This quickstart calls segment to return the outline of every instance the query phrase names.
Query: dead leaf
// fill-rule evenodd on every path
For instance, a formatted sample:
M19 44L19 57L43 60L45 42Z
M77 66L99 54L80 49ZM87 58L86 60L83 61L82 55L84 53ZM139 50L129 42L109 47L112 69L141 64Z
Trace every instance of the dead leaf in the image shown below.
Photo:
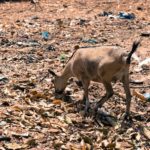
M133 146L130 142L126 141L122 141L124 142L121 142L121 149L124 149L133 148Z
M72 122L71 118L67 115L66 114L64 118L66 123L68 124L72 124Z
M150 140L150 130L145 127L143 127L143 133L146 138Z
M133 95L131 109L134 123L127 121L123 121L122 113L124 114L126 105L125 93L121 83L117 82L112 84L115 91L120 94L116 95L101 108L99 110L104 110L108 115L102 114L100 118L94 119L93 110L96 104L106 92L105 87L100 83L91 82L89 88L89 96L90 102L89 117L84 117L82 112L84 112L85 105L82 101L84 93L83 87L80 87L75 83L77 79L71 77L67 82L67 86L65 90L65 95L60 98L54 98L54 89L53 78L50 74L43 80L49 69L53 69L60 76L67 63L72 57L75 51L80 47L84 49L98 47L102 45L116 45L121 51L120 46L126 49L132 47L133 37L144 30L149 30L149 15L147 11L149 7L148 2L134 1L124 0L116 4L116 2L90 0L86 1L84 6L80 0L74 0L50 1L46 0L44 1L38 1L44 6L44 11L37 10L33 11L27 10L30 5L25 2L9 3L0 3L0 75L3 75L0 85L0 150L8 149L4 144L17 143L18 147L15 145L14 149L20 148L24 144L29 145L24 149L39 150L52 149L61 150L111 150L115 149L122 150L136 149L147 150L149 137L149 112L150 108L149 103L142 102ZM144 90L137 87L134 88L140 93L150 93L147 87L150 83L149 72L146 67L141 71L135 73L135 67L139 64L135 60L130 67L131 75L131 80L137 79L142 81L145 86ZM139 62L149 57L149 48L150 50L149 38L144 38L137 52ZM134 21L122 20L116 17L120 15L119 10L124 10L125 14L129 12L128 5L132 6L134 9L130 10L138 17ZM41 33L49 32L49 41L43 40ZM99 43L86 42L84 40L90 40L94 39ZM62 9L65 12L66 18L62 12L55 16L57 11L61 12ZM147 128L140 132L138 130L140 126ZM115 12L110 12L110 6L116 10ZM14 145L9 145L12 150ZM110 14L116 18L110 18ZM87 13L89 9L94 10ZM106 15L101 17L100 13ZM120 33L125 36L118 36ZM75 18L74 14L79 17ZM145 25L143 27L142 21Z
M23 111L23 110L22 106L18 105L16 105L11 108L15 111Z
M136 139L138 141L140 141L141 137L142 136L138 133L137 132Z
M37 145L37 141L35 139L32 139L28 140L26 144L31 147L32 147Z
M116 143L115 148L117 149L121 149L121 143L117 141L116 141L115 145Z
M58 99L54 99L52 103L56 105L61 105L62 101L63 100Z
M25 138L29 137L29 133L27 132L23 133L11 132L12 135L16 137L25 137Z
M21 144L15 143L5 143L4 145L7 149L16 150L27 148L29 146L27 144L23 144L19 143Z
M48 131L48 132L53 133L59 133L61 131L58 129L54 128L50 128Z
M84 140L82 140L81 143L81 150L86 150L86 146Z
M108 140L103 140L102 142L102 146L106 148L107 147L109 143Z

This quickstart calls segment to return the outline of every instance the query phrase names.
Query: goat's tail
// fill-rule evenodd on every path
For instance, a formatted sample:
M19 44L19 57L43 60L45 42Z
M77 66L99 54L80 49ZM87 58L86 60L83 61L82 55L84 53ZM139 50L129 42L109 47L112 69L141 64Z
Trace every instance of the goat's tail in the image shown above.
M137 49L141 41L142 40L137 40L139 41L134 41L133 46L132 44L132 49L128 55L127 60L126 58L126 63L129 64L131 63L131 58L133 54Z

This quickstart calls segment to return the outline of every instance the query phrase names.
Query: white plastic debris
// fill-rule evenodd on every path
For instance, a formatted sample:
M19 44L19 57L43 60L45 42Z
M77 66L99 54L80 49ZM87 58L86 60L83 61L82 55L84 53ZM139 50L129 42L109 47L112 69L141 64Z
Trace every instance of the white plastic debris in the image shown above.
M146 59L140 62L139 63L138 65L135 69L136 72L138 72L142 70L144 69L142 68L145 68L150 69L150 58L146 58Z
M141 58L139 57L135 54L134 55L133 53L132 58L138 62L139 64L141 62Z
M141 67L147 65L145 66L149 66L150 64L150 58L148 58L139 63L140 68Z

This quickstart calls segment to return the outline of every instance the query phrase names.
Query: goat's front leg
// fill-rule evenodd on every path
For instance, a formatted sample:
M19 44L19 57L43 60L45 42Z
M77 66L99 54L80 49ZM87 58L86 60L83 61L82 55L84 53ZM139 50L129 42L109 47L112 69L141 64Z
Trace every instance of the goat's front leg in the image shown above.
M105 96L103 96L99 102L97 104L95 110L95 115L96 115L99 107L103 107L102 106L109 98L113 96L114 93L113 90L111 83L105 82L103 82L104 86L106 90L106 92Z
M90 106L88 95L88 89L90 82L89 80L85 80L85 79L82 81L84 92L85 106L85 116L88 112L88 110Z
M131 94L129 86L129 75L128 74L124 76L122 80L124 88L124 90L126 94L126 109L125 120L128 116L129 118L130 112L131 98Z

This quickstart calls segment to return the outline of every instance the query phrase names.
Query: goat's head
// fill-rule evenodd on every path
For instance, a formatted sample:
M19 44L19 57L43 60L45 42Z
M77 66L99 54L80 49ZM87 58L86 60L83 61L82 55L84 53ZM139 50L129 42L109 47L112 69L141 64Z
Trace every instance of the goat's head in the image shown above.
M49 69L50 70L48 70L50 74L54 77L52 80L52 81L54 85L55 90L55 94L59 94L59 95L63 94L63 93L65 89L67 84L64 77L58 75L53 71Z

